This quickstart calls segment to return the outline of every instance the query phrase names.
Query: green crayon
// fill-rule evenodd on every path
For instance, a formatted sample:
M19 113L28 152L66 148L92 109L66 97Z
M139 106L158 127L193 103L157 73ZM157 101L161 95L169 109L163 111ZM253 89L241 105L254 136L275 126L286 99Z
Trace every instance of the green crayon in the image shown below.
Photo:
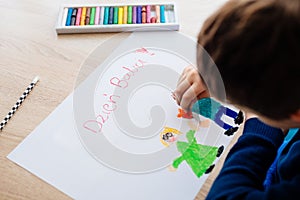
M128 12L127 10L128 14L127 21L128 24L132 24L132 6L128 6Z
M114 24L118 24L118 7L116 7L118 6L114 7L114 18L113 21L114 19Z
M94 25L95 17L95 12L96 8L94 6L92 9L91 7L90 21L90 25Z

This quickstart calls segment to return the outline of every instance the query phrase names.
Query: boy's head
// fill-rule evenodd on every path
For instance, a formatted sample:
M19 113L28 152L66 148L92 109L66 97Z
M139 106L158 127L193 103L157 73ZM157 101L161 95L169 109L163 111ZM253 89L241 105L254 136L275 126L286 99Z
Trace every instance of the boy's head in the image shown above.
M218 69L224 82L226 93L229 100L233 103L250 109L262 115L271 119L278 120L290 118L292 114L299 112L300 117L300 0L232 0L228 2L207 20L204 24L198 38L198 68L204 65L204 54L201 48L204 48L211 57Z

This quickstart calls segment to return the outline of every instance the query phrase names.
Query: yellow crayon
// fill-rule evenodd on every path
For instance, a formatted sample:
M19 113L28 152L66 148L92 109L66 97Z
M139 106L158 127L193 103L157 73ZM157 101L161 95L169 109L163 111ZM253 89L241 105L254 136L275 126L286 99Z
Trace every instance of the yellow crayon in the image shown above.
M127 12L128 14L127 10L127 6L124 6L123 19L123 23L126 24L127 22L127 14L128 16Z
M80 26L85 25L86 11L86 7L83 7L82 10L81 18L80 25L82 25Z
M118 16L118 24L123 24L123 7L119 7L118 13L119 11Z

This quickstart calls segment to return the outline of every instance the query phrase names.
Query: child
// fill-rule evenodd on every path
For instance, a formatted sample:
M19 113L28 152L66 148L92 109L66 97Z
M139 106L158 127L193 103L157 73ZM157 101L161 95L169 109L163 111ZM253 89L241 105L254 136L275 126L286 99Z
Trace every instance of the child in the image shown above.
M300 70L300 0L230 0L208 19L204 24L198 38L198 71L192 67L186 68L178 82L177 88L174 92L178 103L183 109L190 110L194 101L194 96L199 98L208 97L210 92L206 85L208 80L213 82L216 78L211 76L207 77L203 69L208 68L204 61L202 47L208 52L218 69L223 80L228 101L245 112L246 116L243 133L228 154L220 173L214 182L206 199L299 199L300 177L300 131L296 128L300 127L300 88L299 84Z

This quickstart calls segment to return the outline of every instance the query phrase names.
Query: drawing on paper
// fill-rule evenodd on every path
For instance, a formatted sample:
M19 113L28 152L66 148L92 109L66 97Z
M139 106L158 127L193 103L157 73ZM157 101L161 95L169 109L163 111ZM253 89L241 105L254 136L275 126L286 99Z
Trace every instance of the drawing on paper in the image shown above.
M176 141L177 139L177 135L181 134L181 132L176 129L168 127L164 127L164 129L160 134L160 140L163 145L167 147L172 143Z
M212 98L205 98L198 100L192 107L192 112L200 115L209 119L210 119L216 123L217 125L226 130L224 134L228 136L232 135L238 130L238 126L233 127L233 126L225 122L221 119L223 115L225 115L233 119L235 124L235 125L239 125L243 122L244 118L243 114L240 110L237 114L237 112L228 107L223 106L223 105ZM190 116L194 116L181 110L177 116L178 117L188 118Z
M172 138L172 134L164 136L165 140L163 140L165 146L169 146L172 143L176 143L177 151L182 154L175 159L168 169L171 171L176 171L179 167L181 163L185 161L189 166L192 170L195 175L199 178L204 174L210 173L213 169L215 165L214 163L217 157L221 155L224 149L224 145L218 146L220 147L201 144L199 144L195 136L196 131L200 131L199 127L209 127L212 120L220 127L225 130L225 135L229 136L238 130L238 126L243 122L244 118L242 111L237 112L228 107L226 107L217 101L212 98L204 98L197 101L192 107L192 111L186 111L181 108L178 108L177 118L187 119L187 122L191 130L186 133L186 137L187 141L178 141L175 139L169 139L169 137ZM221 119L223 115L225 115L233 119L235 126L225 122ZM207 119L200 120L200 116L202 116Z
M169 168L172 171L176 171L179 167L180 164L184 161L188 164L194 173L198 178L202 176L205 172L205 174L210 173L213 169L215 165L213 164L217 157L219 157L222 153L224 149L223 145L219 147L198 144L196 139L195 136L195 130L191 130L186 133L186 137L188 142L181 141L177 141L176 144L178 150L181 154L181 156L175 159L172 164Z
M178 112L177 117L179 118L192 119L193 117L192 112L187 112L182 109L183 108L178 108Z

